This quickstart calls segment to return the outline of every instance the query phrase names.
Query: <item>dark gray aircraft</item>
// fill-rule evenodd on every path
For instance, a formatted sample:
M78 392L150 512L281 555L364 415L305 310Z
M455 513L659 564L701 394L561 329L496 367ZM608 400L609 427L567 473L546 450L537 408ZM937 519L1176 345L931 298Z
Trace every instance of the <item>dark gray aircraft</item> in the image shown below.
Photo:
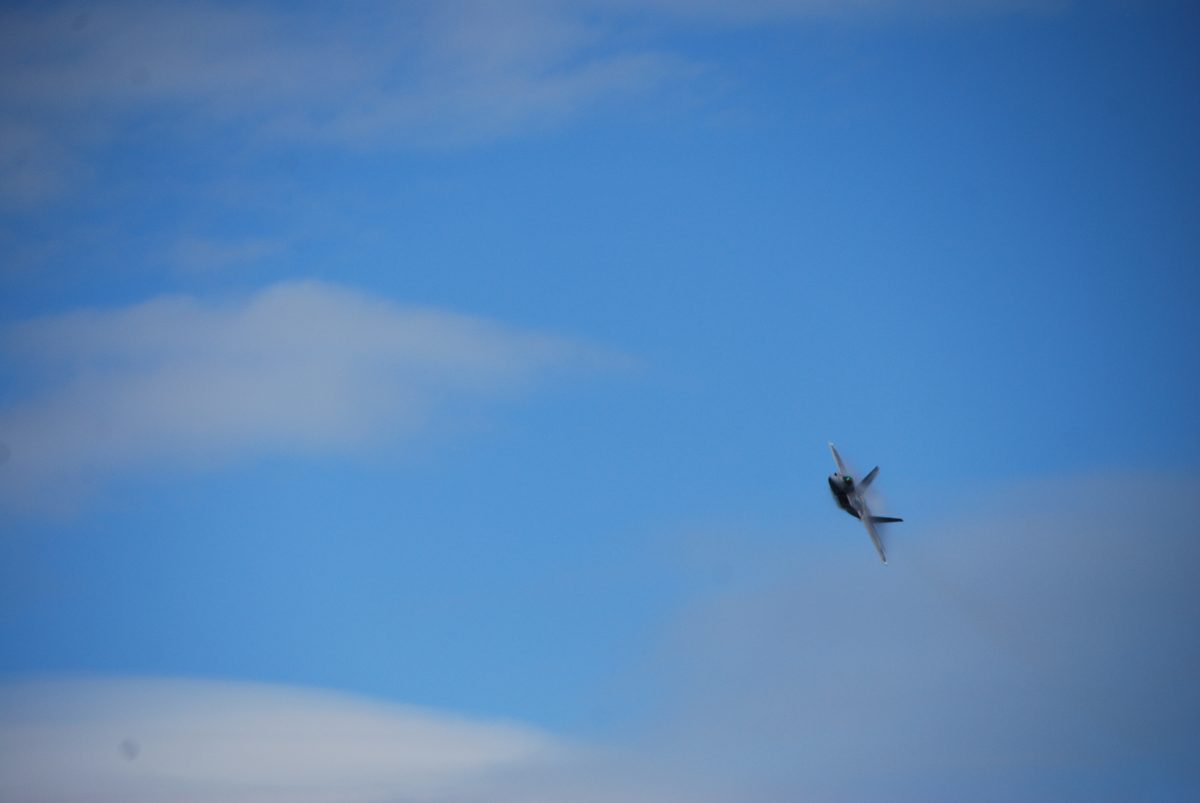
M829 476L828 482L838 506L849 514L862 521L883 563L887 563L885 551L876 527L876 523L901 522L900 518L877 516L872 515L863 496L863 492L869 487L879 471L878 465L874 468L857 484L845 465L834 444L830 442L829 446L837 466L837 471Z

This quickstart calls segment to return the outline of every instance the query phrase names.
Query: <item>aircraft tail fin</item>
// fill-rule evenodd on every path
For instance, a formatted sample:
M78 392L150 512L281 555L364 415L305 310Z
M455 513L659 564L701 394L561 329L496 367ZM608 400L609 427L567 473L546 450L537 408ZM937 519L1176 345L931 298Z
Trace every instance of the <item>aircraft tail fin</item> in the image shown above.
M858 484L858 487L864 491L869 486L876 476L879 470L879 466L875 466Z
M873 522L880 523L894 523L901 522L904 520L901 518L880 516L876 516L872 515L871 518Z

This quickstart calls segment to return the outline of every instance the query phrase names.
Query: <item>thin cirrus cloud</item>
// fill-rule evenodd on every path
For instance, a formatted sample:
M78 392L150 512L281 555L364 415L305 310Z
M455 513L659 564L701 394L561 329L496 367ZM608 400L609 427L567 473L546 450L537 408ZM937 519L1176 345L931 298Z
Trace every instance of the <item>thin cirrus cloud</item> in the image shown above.
M611 27L552 3L421 2L402 5L371 5L328 11L190 3L164 5L136 2L105 5L85 12L66 5L0 10L0 202L10 207L34 207L64 192L102 149L127 140L130 119L153 120L160 137L184 141L213 134L233 138L242 147L283 141L365 148L421 147L474 144L554 124L600 104L648 96L693 75L697 66L683 57L615 35Z
M883 18L899 16L933 16L1011 12L1039 12L1061 10L1072 0L749 0L745 2L730 2L726 0L597 0L602 4L612 7L643 10L712 21L754 23L785 20L843 18Z
M713 26L1057 9L1068 0L925 0L758 0L744 4L709 0L592 0L582 3L541 0L492 3L481 0L456 0L442 3L365 4L328 11L259 5L245 7L195 2L166 5L141 2L112 3L90 9L55 4L0 10L0 203L11 208L37 208L83 182L98 153L126 141L151 120L157 142L206 142L212 137L232 137L238 148L285 142L364 149L464 147L554 127L598 108L681 94L691 97L705 86L726 86L712 64L687 52L672 34L681 25Z
M166 256L167 260L178 268L181 272L199 274L245 267L285 252L287 247L283 241L266 238L220 239L197 237L189 237L179 240Z
M95 481L121 469L150 465L205 464L250 455L281 453L346 453L389 442L421 430L443 411L479 400L505 398L525 390L553 369L604 362L599 351L561 338L517 330L498 323L442 310L408 307L332 284L305 281L277 284L238 301L212 305L186 296L163 297L119 309L80 311L17 323L0 332L0 348L22 380L22 393L0 407L0 436L10 457L1 470L7 497L32 497L75 480Z

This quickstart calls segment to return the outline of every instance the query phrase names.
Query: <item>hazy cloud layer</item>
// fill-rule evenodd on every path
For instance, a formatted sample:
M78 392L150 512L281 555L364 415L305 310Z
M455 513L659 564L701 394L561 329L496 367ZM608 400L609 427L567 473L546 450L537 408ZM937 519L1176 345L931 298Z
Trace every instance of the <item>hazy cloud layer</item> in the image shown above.
M744 533L707 541L701 560L736 577L723 594L687 614L663 660L674 698L652 743L672 746L663 759L713 791L713 800L1130 800L1187 799L1200 792L1200 777L1192 753L1200 738L1200 694L1193 680L1200 661L1200 594L1192 576L1200 555L1200 512L1193 476L1049 478L959 501L952 483L928 488L942 507L960 511L936 523L911 518L892 530L890 566L880 566L862 529L844 516L798 529L791 545L747 558ZM843 542L834 556L826 548L829 538Z
M406 307L327 283L293 282L276 285L235 303L209 304L187 297L164 297L126 308L75 312L16 324L0 332L0 349L30 391L0 406L0 438L11 452L0 479L9 497L55 489L70 481L102 478L108 472L130 466L196 464L249 455L279 453L335 453L375 446L420 429L437 413L474 400L510 395L523 389L553 367L585 362L595 356L583 347L553 337L514 330L497 323L438 310Z
M478 799L482 789L505 787L507 775L565 759L566 748L545 734L527 727L471 720L325 691L244 683L127 678L123 679L60 679L10 683L0 688L0 797L6 800L186 803L206 801L283 801L309 803L398 800L419 801Z

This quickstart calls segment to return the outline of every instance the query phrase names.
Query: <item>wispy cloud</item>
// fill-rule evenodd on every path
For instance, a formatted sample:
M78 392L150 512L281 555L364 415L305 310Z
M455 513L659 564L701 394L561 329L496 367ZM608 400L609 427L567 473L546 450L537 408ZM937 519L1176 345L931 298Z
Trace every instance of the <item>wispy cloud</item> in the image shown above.
M78 175L81 167L59 140L50 134L43 122L0 114L0 208L11 210L35 207L60 195Z
M449 3L371 4L333 12L195 3L116 3L81 12L73 7L32 7L0 11L0 164L9 204L32 204L53 195L88 151L122 140L129 121L151 119L173 138L236 135L242 144L280 139L376 148L477 143L563 120L602 102L645 96L691 74L693 67L685 59L621 37L593 15L573 13L555 3L525 2L506 4L461 0Z
M186 273L205 273L250 265L264 259L284 252L287 248L282 241L264 238L224 239L201 237L187 237L177 242L168 254L168 259Z
M406 307L338 286L312 281L274 285L248 298L216 305L181 296L159 298L127 308L83 311L24 322L3 330L0 345L26 392L0 407L0 437L12 452L0 478L6 496L24 496L79 480L96 480L115 470L137 466L220 461L248 454L345 452L392 441L421 428L442 412L472 400L503 397L521 391L552 368L589 362L598 353L560 338L515 330L494 322L438 310Z
M7 800L186 803L202 801L283 801L307 803L401 800L411 801L484 800L487 790L514 786L513 775L563 763L570 751L564 744L533 728L505 723L480 721L333 692L258 684L193 680L118 678L57 678L0 685L0 796Z
M841 18L867 18L1009 12L1036 12L1058 10L1070 4L1071 0L749 0L745 2L730 2L726 0L597 0L597 5L630 10L649 11L712 21L754 23L792 20Z
M103 4L87 10L58 4L6 8L0 15L0 203L33 207L69 189L95 153L120 142L150 121L171 139L203 142L207 136L233 137L240 147L281 140L376 149L476 144L553 126L607 104L652 98L689 86L712 71L669 35L679 20L719 25L1057 8L1066 0L925 0L762 0L733 4L718 0L594 0L580 4L547 0L421 2L401 4L361 4L337 11L189 2L166 5L141 2Z
M602 104L645 97L693 77L700 68L685 57L618 34L619 29L595 16L552 2L497 3L462 0L426 6L403 23L405 42L387 67L389 77L360 85L353 96L337 99L337 107L325 110L297 107L281 117L271 131L280 135L362 146L439 146L473 144L532 130L544 130Z

